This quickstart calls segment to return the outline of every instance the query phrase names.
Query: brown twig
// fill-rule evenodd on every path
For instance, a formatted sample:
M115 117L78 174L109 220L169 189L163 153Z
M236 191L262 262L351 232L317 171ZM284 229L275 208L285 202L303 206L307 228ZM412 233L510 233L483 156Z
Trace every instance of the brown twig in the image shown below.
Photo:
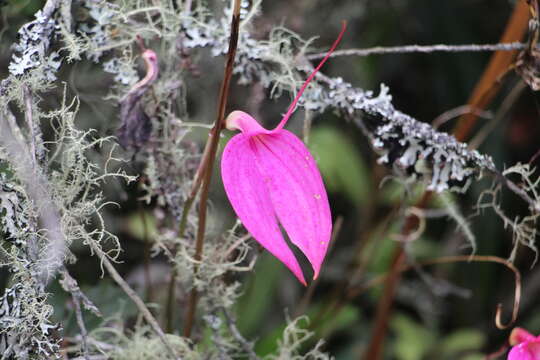
M229 313L225 307L221 307L221 310L231 333L244 350L249 360L261 360L254 351L253 348L253 344L247 341L242 335L238 329L235 321Z
M506 118L509 111L519 98L527 86L525 82L519 81L507 95L506 95L494 117L479 130L475 135L468 143L470 149L477 149L486 139L493 129L499 124L502 119Z
M134 303L150 326L160 339L169 355L176 359L178 358L173 348L167 339L165 334L159 325L157 321L140 297L137 294L125 281L122 277L116 270L114 266L98 244L94 241L89 241L88 244L97 255L113 279L122 289Z
M219 136L223 128L229 88L232 75L235 56L238 42L240 18L240 0L235 0L234 5L231 23L231 32L227 60L224 73L224 77L220 91L217 117L214 126L211 131L208 142L208 156L206 165L201 172L202 176L201 193L198 215L199 220L196 239L196 247L194 259L197 261L201 261L206 227L206 217L208 196L213 167L216 156L219 140ZM190 337L193 326L198 298L197 288L193 287L191 291L186 312L184 332L184 337ZM198 268L195 264L194 272L196 276Z
M500 357L504 354L505 354L509 346L507 341L506 344L502 345L498 350L485 356L484 360L491 360L496 359Z
M515 281L514 302L511 319L507 324L503 324L501 319L502 311L502 305L500 302L497 306L495 320L496 326L500 329L506 329L514 324L518 315L521 297L521 275L519 271L512 263L505 259L495 256L467 255L457 255L455 256L447 256L419 262L419 263L413 265L409 264L403 264L396 270L400 273L413 269L417 266L425 266L448 263L461 262L485 262L498 263L505 266L514 273ZM375 286L388 279L393 274L389 273L377 277L368 282L368 283L351 290L347 297L349 301L371 287Z
M472 107L478 109L485 109L489 104L496 94L500 86L500 79L508 70L511 65L516 54L516 51L511 52L505 51L497 51L492 56L489 63L477 84L467 103ZM528 27L529 11L526 2L521 0L517 2L513 12L507 24L504 32L500 40L501 43L507 43L521 40L524 36ZM454 134L458 140L463 141L469 134L476 123L477 117L475 114L466 114L460 118L459 122L455 129Z
M81 302L86 300L80 298L84 297L78 286L77 282L72 278L66 268L62 267L61 273L63 278L60 282L63 288L71 294L73 303L75 308L76 321L79 327L81 334L81 341L82 355L85 360L90 360L89 354L88 341L88 333L84 321L82 313ZM97 308L94 309L97 311Z
M364 355L363 359L375 360L380 359L382 352L382 347L387 330L388 320L391 314L391 309L395 293L401 277L401 273L400 269L405 265L406 255L402 245L395 250L392 261L390 271L386 280L381 300L378 304L372 332L372 339ZM401 233L406 236L414 230L417 217L410 215L406 217ZM425 192L422 198L415 207L424 208L431 198L432 192Z
M436 117L431 123L432 127L435 129L437 129L444 124L453 119L471 113L473 113L480 117L488 119L494 118L490 111L485 111L480 109L476 109L468 105L463 105L446 111Z

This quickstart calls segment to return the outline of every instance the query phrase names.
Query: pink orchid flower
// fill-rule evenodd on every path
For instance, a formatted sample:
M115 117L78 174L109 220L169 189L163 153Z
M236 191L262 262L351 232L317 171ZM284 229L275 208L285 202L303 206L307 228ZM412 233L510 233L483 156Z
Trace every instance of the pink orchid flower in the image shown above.
M509 341L511 346L513 346L508 355L508 360L540 360L540 336L536 337L525 330L521 328L514 328L511 333Z
M306 284L302 271L293 253L283 238L278 221L286 231L292 243L298 247L311 263L316 280L329 245L332 228L331 214L327 194L320 173L312 156L302 141L289 131L283 129L293 112L300 97L309 83L337 46L345 30L344 23L340 34L327 54L304 83L282 119L275 129L269 130L262 127L253 117L242 111L234 111L225 119L226 129L242 131L230 140L224 150L221 163L222 178L226 193L237 215L251 235L265 248L289 268L302 284Z

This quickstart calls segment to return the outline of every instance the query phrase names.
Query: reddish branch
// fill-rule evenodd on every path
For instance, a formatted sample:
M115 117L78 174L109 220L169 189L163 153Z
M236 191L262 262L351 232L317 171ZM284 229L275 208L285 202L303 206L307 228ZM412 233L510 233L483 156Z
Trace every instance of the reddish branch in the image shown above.
M231 33L229 43L229 47L223 82L220 91L218 110L216 121L210 133L208 149L208 157L203 156L204 165L200 174L202 179L201 187L201 196L199 206L198 216L199 220L196 241L195 261L201 261L205 234L207 205L209 189L212 174L213 166L216 156L219 140L220 133L224 126L224 120L229 88L232 75L234 62L238 41L240 17L240 0L235 0L231 24ZM184 331L183 336L190 337L193 326L198 298L197 290L194 285L191 291L188 303L186 314ZM195 276L199 268L195 266Z

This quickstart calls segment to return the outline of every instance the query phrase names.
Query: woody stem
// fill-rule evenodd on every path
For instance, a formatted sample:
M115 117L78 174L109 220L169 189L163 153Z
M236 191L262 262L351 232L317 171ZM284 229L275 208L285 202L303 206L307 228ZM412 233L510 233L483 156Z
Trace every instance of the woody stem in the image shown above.
M212 171L217 152L220 134L223 128L228 95L238 41L240 17L240 0L235 0L231 24L231 30L227 60L224 73L224 77L220 91L217 117L209 137L208 154L207 161L202 171L201 195L198 212L198 226L196 240L196 248L194 258L196 262L201 261L205 235L207 204L210 183L212 175ZM185 318L184 337L190 337L193 326L198 298L198 292L194 285L191 291ZM194 272L195 277L199 267L195 263Z

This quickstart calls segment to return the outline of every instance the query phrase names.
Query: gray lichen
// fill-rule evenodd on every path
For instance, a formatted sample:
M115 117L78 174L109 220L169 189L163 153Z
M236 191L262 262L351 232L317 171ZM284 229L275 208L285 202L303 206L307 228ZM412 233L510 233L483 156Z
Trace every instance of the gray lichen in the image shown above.
M483 171L494 171L495 167L490 157L468 149L466 144L458 142L453 136L434 130L429 124L423 123L395 109L391 102L392 98L387 87L383 84L377 97L371 92L354 87L340 78L330 78L320 74L310 86L299 101L299 106L317 114L329 110L336 111L353 120L367 135L375 151L380 154L379 162L387 165L394 169L398 175L407 177L411 176L426 183L428 190L440 192L447 190L465 192L473 179L480 177ZM293 51L292 39L299 41L296 35L284 29L278 29L271 34L271 41L252 39L247 31L241 35L234 73L239 76L239 83L245 84L257 81L267 88L272 88L273 94L281 94L283 90L295 91L302 80L302 74L308 73L312 68L303 64L298 64L296 58L303 58ZM190 48L210 47L213 56L224 55L227 49L228 23L204 18L205 22L190 21L186 26L184 46Z

